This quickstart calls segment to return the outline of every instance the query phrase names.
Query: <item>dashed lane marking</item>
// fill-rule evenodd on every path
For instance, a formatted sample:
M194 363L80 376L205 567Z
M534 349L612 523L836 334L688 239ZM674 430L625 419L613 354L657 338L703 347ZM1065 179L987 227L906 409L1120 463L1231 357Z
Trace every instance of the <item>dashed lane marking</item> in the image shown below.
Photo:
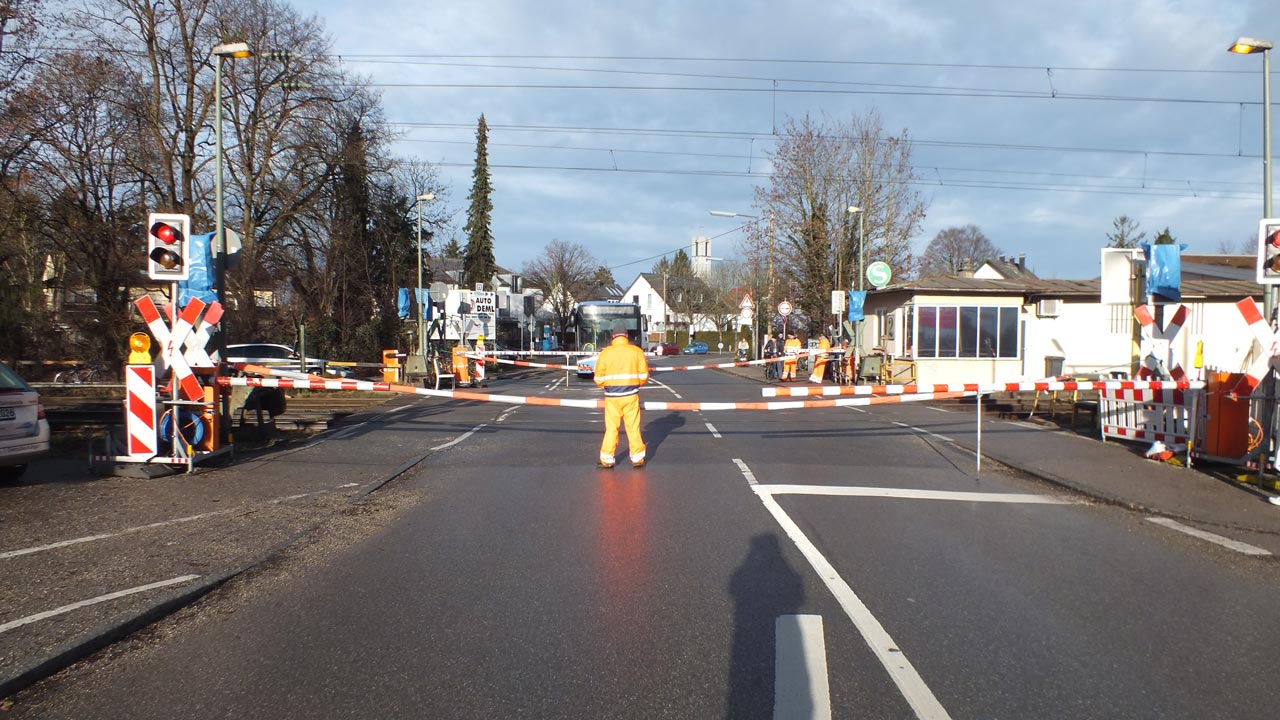
M942 408L934 406L926 406L929 410L946 413L950 413L953 411Z
M707 428L714 438L721 439L722 437L715 427L709 422L705 423Z
M1264 549L1243 542L1232 540L1223 536L1191 527L1168 518L1158 517L1146 517L1147 521L1221 546L1250 556L1268 556L1272 553Z
M775 619L775 649L774 720L798 718L809 720L829 720L832 716L829 685L829 676L821 615L781 615Z
M130 588L65 605L54 609L38 613L14 620L0 625L0 633L6 632L13 629L85 607L134 594L193 581L201 576L189 574Z
M650 376L649 382L667 390L677 399L684 399L681 395L673 389L667 385L651 377Z
M754 486L758 484L754 475L747 465L741 459L734 458L733 461L739 468L741 472L748 481L749 485Z

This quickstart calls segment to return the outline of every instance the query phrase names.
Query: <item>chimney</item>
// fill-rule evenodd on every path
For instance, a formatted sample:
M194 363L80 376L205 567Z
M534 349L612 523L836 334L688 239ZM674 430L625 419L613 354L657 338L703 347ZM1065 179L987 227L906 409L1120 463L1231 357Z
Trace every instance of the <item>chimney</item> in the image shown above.
M1019 253L1018 260L1017 264L1020 269L1025 270L1025 253Z

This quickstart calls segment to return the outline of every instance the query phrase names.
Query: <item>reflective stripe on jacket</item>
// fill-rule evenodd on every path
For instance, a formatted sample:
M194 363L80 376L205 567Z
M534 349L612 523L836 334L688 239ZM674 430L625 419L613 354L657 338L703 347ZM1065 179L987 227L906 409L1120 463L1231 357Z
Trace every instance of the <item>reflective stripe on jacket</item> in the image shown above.
M644 353L640 348L630 344L627 337L619 336L612 339L611 344L600 353L597 359L594 378L597 385L604 389L606 397L622 397L636 394L641 386L646 383L649 377L649 367Z

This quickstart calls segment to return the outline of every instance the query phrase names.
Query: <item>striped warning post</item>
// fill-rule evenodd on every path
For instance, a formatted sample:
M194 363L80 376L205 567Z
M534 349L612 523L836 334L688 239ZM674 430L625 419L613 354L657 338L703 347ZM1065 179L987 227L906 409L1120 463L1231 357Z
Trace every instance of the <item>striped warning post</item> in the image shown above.
M1274 365L1277 354L1280 354L1280 344L1278 344L1276 334L1269 325L1252 298L1244 298L1235 304L1262 350L1246 370L1244 375L1232 392L1241 395L1249 395L1262 381Z
M259 387L322 390L377 391L461 400L522 405L603 409L605 402L601 399L581 400L481 393L457 390L447 391L368 381L312 379L306 380L283 378L240 378L218 377L217 383L225 387ZM823 400L757 402L663 402L647 401L642 403L643 409L654 411L722 411L739 410L762 411L843 407L949 399L975 394L966 392L924 393L883 397L864 397Z
M1011 383L922 384L843 386L807 386L787 388L764 387L761 392L763 397L791 397L863 395L895 395L925 393L945 393L964 392L988 394L998 392L1025 392L1095 390L1101 391L1148 390L1179 390L1204 388L1204 383L1197 381L1166 381L1136 380L1132 381L1042 381Z
M129 455L135 457L149 457L158 454L157 408L157 396L155 384L155 366L136 364L125 366L127 449Z
M1146 380L1156 376L1155 370L1144 362L1149 357L1154 357L1158 363L1161 359L1157 352L1168 358L1166 370L1174 380L1184 380L1187 376L1179 362L1174 361L1172 357L1171 344L1186 322L1189 312L1187 306L1179 305L1164 329L1158 327L1150 308L1144 304L1134 308L1134 315L1140 324L1143 338L1141 353L1143 360L1137 374L1138 379Z

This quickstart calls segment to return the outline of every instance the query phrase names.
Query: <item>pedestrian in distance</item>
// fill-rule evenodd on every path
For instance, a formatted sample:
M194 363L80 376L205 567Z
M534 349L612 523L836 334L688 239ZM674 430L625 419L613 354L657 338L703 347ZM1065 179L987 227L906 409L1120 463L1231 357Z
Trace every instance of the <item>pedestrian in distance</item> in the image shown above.
M788 332L784 347L784 353L788 356L784 363L782 382L795 382L797 366L797 355L802 351L802 346L794 332Z
M769 335L763 349L763 358L769 359L778 357L780 352L780 345L773 335ZM766 381L778 380L780 372L779 363L775 362L768 362L764 364L765 374Z
M610 328L611 342L598 356L595 368L594 382L605 392L604 433L599 456L599 465L607 469L615 466L620 424L624 425L628 441L630 460L634 468L643 467L646 462L646 449L641 435L639 390L648 380L650 370L643 350L629 342L626 325L620 321L615 321Z

